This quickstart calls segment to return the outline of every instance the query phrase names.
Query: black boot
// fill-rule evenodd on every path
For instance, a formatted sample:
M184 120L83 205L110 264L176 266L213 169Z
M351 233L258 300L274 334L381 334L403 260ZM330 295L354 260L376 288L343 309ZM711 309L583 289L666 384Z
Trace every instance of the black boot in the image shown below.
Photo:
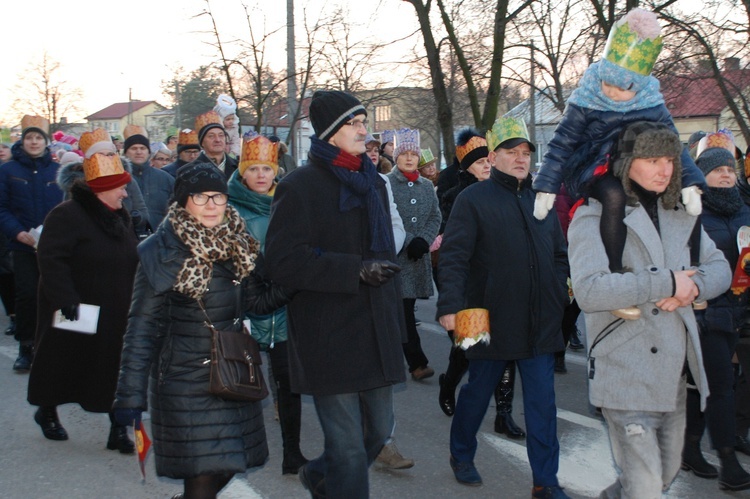
M59 441L68 440L68 435L66 431L62 426L58 418L56 410L56 406L40 406L34 416L35 422L40 425L45 438Z
M440 374L439 379L440 390L439 393L439 405L442 411L448 416L452 416L455 411L455 392L460 381L468 367L468 361L465 356L465 352L463 349L453 346L449 356L449 364L445 374Z
M301 400L299 395L291 393L287 390L283 389L277 385L277 393L279 405L279 420L282 433L283 451L282 474L297 474L299 469L309 461L301 454L300 446L301 414Z
M9 318L9 324L4 333L5 335L10 336L14 335L16 330L15 315L10 315Z
M687 471L691 471L698 477L709 479L713 479L719 476L718 470L712 465L706 461L700 448L700 444L701 436L690 435L686 434L684 446L682 454L682 461L681 468Z
M580 331L576 327L570 338L568 347L572 350L580 350L584 348L584 346L581 341L580 336Z
M720 489L725 490L737 491L750 489L750 475L742 468L732 447L719 449L719 456L721 464L721 469L719 479Z
M32 364L33 358L33 344L29 343L22 342L19 347L19 354L13 365L13 370L21 372L25 372L30 370Z
M125 454L133 454L135 451L135 445L129 438L127 430L127 427L116 423L112 412L108 415L110 416L111 426L107 444L106 447L111 450L119 450L120 453Z
M497 412L495 423L495 432L505 434L510 438L515 439L521 439L525 437L525 433L521 428L517 426L512 417L512 404L514 393L514 388L516 367L514 362L508 362L501 378L495 390L495 396Z

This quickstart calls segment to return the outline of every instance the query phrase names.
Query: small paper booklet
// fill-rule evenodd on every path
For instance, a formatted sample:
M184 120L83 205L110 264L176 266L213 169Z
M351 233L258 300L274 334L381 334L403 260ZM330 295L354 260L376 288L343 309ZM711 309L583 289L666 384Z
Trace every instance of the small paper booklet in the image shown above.
M96 305L84 304L79 304L79 318L75 321L71 321L65 318L59 309L54 313L52 326L56 328L86 334L95 334L97 329L100 307Z

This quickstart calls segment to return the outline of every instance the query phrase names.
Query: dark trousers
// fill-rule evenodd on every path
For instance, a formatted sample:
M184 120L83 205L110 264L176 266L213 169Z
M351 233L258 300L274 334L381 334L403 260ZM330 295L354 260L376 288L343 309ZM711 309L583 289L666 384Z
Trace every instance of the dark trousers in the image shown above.
M558 486L557 474L559 461L559 443L557 438L555 394L554 389L554 357L551 353L515 361L522 380L524 410L527 433L527 451L535 486ZM505 369L507 361L499 360L482 360L474 359L469 362L469 380L460 390L450 432L450 452L457 462L473 462L477 447L477 433L486 413L487 405Z
M291 391L290 382L290 374L287 341L275 343L274 348L268 350L272 370L274 374L274 381L276 388L278 404L279 418L282 434L284 455L299 451L301 419L301 395Z
M15 290L14 273L4 273L0 275L0 299L4 307L7 316L11 316L15 315Z
M736 419L736 435L747 436L750 429L750 337L745 338L741 338L736 345L735 352L738 358L741 373L736 383L735 391Z
M700 412L700 396L696 389L689 389L687 397L687 419L686 434L698 437L703 435L704 427L708 427L713 449L733 447L735 432L735 414L734 373L731 361L738 338L737 334L709 329L701 331L701 347L703 355L703 361L710 393L707 400L705 413Z
M576 323L581 311L575 300L573 300L570 304L565 307L561 326L563 335L564 347L562 351L554 353L556 358L564 358L566 349L571 338L576 332Z
M407 298L403 300L407 333L407 342L403 344L403 352L408 365L409 372L412 372L418 368L427 366L428 360L421 347L421 341L417 329L414 308L417 299Z
M15 305L16 323L15 339L23 343L29 344L33 343L37 324L37 295L39 276L36 254L22 251L13 251L13 265L15 284L16 301Z

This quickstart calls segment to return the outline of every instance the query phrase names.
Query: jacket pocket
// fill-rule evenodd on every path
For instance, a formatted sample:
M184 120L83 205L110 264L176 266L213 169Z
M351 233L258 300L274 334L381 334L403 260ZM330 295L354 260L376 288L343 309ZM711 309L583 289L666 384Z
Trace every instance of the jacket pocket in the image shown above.
M644 329L641 321L626 321L622 319L615 319L599 331L593 338L589 351L589 357L599 357L607 355L611 353L626 343L640 335Z

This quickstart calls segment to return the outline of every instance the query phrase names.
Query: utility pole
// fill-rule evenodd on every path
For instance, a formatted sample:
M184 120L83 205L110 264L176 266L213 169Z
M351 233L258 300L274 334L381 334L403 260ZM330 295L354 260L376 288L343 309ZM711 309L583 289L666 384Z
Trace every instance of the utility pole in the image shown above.
M294 0L287 0L287 104L288 110L289 132L287 139L289 150L296 164L298 156L298 140L295 132L297 128L298 109L296 75L295 39L294 24Z
M530 131L529 129L530 141L534 144L536 144L536 112L535 93L536 95L535 86L535 63L534 54L535 48L533 39L530 46L530 97L529 102L530 124ZM533 153L533 169L536 170L537 158L537 153Z

